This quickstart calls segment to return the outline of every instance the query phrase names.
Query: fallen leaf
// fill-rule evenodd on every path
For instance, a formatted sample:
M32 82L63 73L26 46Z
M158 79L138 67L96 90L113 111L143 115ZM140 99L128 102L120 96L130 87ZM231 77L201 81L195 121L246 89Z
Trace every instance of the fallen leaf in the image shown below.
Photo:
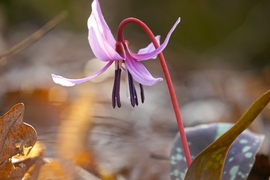
M70 180L73 178L69 177L69 176L64 167L62 164L56 161L52 161L44 165L40 168L40 171L38 176L38 180Z
M92 150L89 144L89 134L93 124L92 123L93 108L95 104L95 98L90 94L86 93L82 91L77 99L73 102L71 107L67 110L67 115L60 125L58 136L58 157L61 159L70 161L90 172L97 176L101 175L99 174L99 168Z
M19 164L18 166L14 166L10 160L9 158L8 160L4 162L4 163L0 165L1 172L0 173L0 179L3 180L21 180L26 170L25 165L23 164Z
M21 180L37 180L42 166L46 163L45 162L44 160L40 158L36 158L34 162L24 175L23 179Z
M13 180L23 177L25 170L25 164L19 164L18 166L14 166L11 161L11 157L18 154L23 155L25 154L25 148L27 148L26 154L28 154L35 143L37 139L37 134L35 130L32 126L27 124L23 122L24 107L25 106L21 103L15 105L6 113L0 117L0 162L1 166L0 171L0 179L4 179Z
M31 152L26 156L16 155L12 157L12 163L16 166L20 164L24 164L26 167L26 172L24 176L24 178L30 176L27 174L31 174L33 170L31 169L35 168L35 170L37 166L41 164L45 164L44 160L43 159L43 155L45 147L44 146L41 142L37 141L31 150Z

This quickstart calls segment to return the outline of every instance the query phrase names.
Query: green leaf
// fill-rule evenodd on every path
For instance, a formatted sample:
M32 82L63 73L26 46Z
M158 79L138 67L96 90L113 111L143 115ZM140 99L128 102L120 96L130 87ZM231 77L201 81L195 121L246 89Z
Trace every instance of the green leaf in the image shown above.
M268 91L258 99L251 106L243 116L238 120L234 126L209 146L200 153L193 161L186 174L185 180L206 180L213 179L217 180L222 178L222 171L228 150L234 141L253 121L258 115L265 107L268 103L270 99L270 91Z

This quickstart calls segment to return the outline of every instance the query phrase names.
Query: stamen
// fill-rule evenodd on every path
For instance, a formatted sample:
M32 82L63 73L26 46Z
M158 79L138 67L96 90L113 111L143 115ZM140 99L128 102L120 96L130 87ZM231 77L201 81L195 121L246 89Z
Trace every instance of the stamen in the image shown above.
M115 70L114 82L113 86L112 95L112 107L115 108L116 104L115 97L115 93L116 89L115 91L116 86L116 82L117 70Z
M118 69L117 79L116 84L116 91L117 95L116 93L117 102L117 106L120 108L121 107L120 94L120 88L121 74L121 69Z
M133 82L133 78L132 80L133 86L134 90L133 88L134 94L135 103L138 107L138 98L137 93Z
M140 88L141 102L144 103L145 98L143 85L141 84L139 84Z
M114 82L112 94L112 107L114 108L116 107L116 103L119 108L121 107L120 96L120 89L121 73L121 69L116 69L115 72Z
M128 71L128 81L129 85L130 97L130 101L132 106L134 107L136 103L137 106L138 104L138 102L136 90L134 85L132 76Z

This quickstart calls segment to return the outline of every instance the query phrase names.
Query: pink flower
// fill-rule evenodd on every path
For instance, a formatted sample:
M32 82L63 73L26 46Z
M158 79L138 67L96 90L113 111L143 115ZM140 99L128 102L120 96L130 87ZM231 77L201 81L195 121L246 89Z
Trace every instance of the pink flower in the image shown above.
M136 92L135 87L133 83L133 79L140 84L141 94L141 101L144 102L144 95L142 85L151 86L162 80L162 78L154 78L141 62L142 61L151 59L155 59L157 55L163 51L167 45L170 37L172 33L180 21L180 17L176 22L169 32L163 43L159 48L155 49L152 43L145 48L141 49L137 54L130 51L128 45L128 41L117 42L114 38L102 14L100 6L98 0L94 0L92 4L92 12L89 18L87 23L89 31L88 36L89 43L92 50L95 55L98 59L107 63L103 68L94 74L85 78L77 79L68 79L61 76L52 74L53 81L58 84L65 86L72 86L88 81L104 72L115 62L116 67L115 74L115 79L113 91L113 108L117 104L119 108L121 106L119 93L120 91L120 81L121 69L128 73L128 77L130 97L132 106L138 105L138 101ZM156 39L159 43L160 36L156 36Z

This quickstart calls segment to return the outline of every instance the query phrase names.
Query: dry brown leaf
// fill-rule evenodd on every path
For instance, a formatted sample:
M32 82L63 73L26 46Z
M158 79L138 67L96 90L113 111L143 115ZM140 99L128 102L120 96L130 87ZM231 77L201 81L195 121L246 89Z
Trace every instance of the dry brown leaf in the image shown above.
M8 161L0 165L1 172L0 179L3 180L21 180L26 170L26 168L24 164L19 164L18 166L14 166L11 161Z
M1 164L0 167L0 179L3 180L21 180L26 170L25 165L23 164L19 164L18 166L14 166L10 160L9 158L8 160Z
M41 166L45 164L45 162L43 159L44 146L41 142L37 141L36 143L29 154L27 156L23 156L17 155L12 157L12 162L13 162L15 166L22 163L26 166L26 172L24 175L23 180L36 180L39 174L39 173Z
M80 96L74 101L67 114L67 117L63 120L59 129L58 140L58 155L61 159L68 160L72 162L97 176L99 175L98 170L98 166L95 158L88 144L89 133L92 127L92 120L91 118L93 113L93 109L95 102L94 97L85 92L81 92Z
M38 178L38 180L67 180L71 179L68 175L68 174L62 164L58 162L54 161L55 162L50 162L41 167L40 172Z
M45 147L40 141L37 141L31 150L31 152L26 156L22 156L19 154L16 155L12 157L12 162L16 164L17 163L22 163L26 164L25 161L27 162L29 160L40 157L41 159L43 156L43 155Z
M23 179L21 180L37 180L39 176L40 172L41 169L44 164L45 163L43 159L40 158L36 160L34 164L30 167L24 175Z
M74 156L73 161L76 165L77 165L97 176L99 176L98 167L96 163L95 157L93 155L90 150L81 150L83 151L79 152Z
M18 166L14 166L11 161L11 157L17 154L24 155L24 148L28 148L28 154L31 149L35 143L37 138L37 134L34 128L30 125L23 123L24 105L21 103L15 105L6 113L0 117L0 179L13 180L21 179L24 174L26 169L24 164L19 164Z

